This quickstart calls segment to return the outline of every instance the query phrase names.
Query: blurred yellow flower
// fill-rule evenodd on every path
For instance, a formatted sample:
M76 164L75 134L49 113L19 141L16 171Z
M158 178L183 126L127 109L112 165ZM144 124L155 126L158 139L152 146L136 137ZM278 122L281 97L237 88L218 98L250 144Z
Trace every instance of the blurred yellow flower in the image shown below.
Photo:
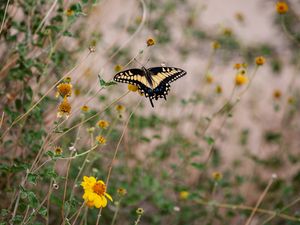
M74 10L70 9L69 9L67 10L66 10L65 14L69 17L74 15Z
M135 92L139 89L138 88L136 85L128 84L128 90L134 92Z
M281 14L285 14L288 10L288 6L287 3L283 1L280 1L276 3L276 9L277 13Z
M146 42L148 47L151 46L155 45L155 40L152 38L148 38L147 42Z
M83 177L83 181L81 184L84 190L83 199L85 200L85 204L89 207L94 207L98 208L102 207L102 208L107 206L107 198L111 201L113 201L111 196L107 193L106 192L106 187L105 183L101 180L97 181L95 177L91 176L89 177L85 176Z
M116 105L115 109L117 109L115 110L119 112L119 113L125 110L125 107L122 105L118 104L119 105Z
M273 92L273 96L275 100L276 99L277 100L281 98L282 94L282 93L279 89L275 89Z
M232 36L232 32L233 33L231 28L224 28L223 30L223 34L226 36Z
M62 97L69 97L71 96L72 88L72 84L66 83L62 83L58 85L57 88L57 96L56 94L57 98L59 94Z
M212 43L212 48L214 49L218 49L222 46L221 45L219 42L215 41L213 42Z
M236 63L233 68L239 70L241 68L242 64L238 63Z
M86 105L84 105L81 107L81 111L86 112L88 112L89 111L89 107Z
M209 84L213 83L214 79L212 75L209 74L205 76L205 79L208 84Z
M55 155L61 155L63 151L61 147L57 146L58 147L55 147L54 151Z
M104 120L101 120L97 122L97 124L100 128L105 129L107 129L108 125L109 127L109 122L108 122Z
M183 200L187 199L189 196L189 192L187 191L181 191L179 194L179 198Z
M221 94L223 91L222 87L219 85L217 85L215 90L217 94Z
M79 96L81 94L81 90L79 88L75 88L74 91L75 96Z
M64 82L69 83L70 83L72 79L70 78L72 77L68 76L64 78Z
M63 116L67 116L68 117L70 115L71 111L71 106L66 97L64 99L58 107L57 117L59 118Z
M295 98L292 96L291 95L288 99L288 103L292 105L295 104Z
M125 196L127 194L127 190L123 188L119 188L118 187L117 192L120 196Z
M144 213L144 209L142 208L138 208L136 211L136 212L138 215L142 215Z
M235 78L235 84L238 86L240 86L248 82L248 80L247 76L246 76L242 74L237 74Z
M237 12L235 15L236 20L238 20L240 22L244 22L245 19L243 14L241 12Z
M120 72L122 70L122 66L118 64L118 66L117 64L114 68L115 72Z
M104 145L106 143L106 139L102 136L100 135L96 137L96 141L97 140L99 144Z
M214 172L213 171L212 176L215 181L217 181L221 180L223 176L222 175L220 172Z
M264 64L266 60L265 59L263 56L259 56L258 58L257 56L255 60L256 64L256 65L260 66Z

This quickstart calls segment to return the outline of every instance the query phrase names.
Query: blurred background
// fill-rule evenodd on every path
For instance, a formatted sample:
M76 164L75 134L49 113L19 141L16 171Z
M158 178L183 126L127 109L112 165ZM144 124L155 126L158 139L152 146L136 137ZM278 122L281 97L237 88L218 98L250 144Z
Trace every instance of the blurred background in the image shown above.
M190 0L108 0L54 1L31 0L27 1L4 1L0 7L1 30L0 35L1 161L0 180L2 203L1 220L15 224L98 224L97 215L102 224L299 224L299 192L300 180L299 161L300 133L299 106L300 86L299 82L300 10L300 1L247 1L229 0L225 2ZM172 83L167 100L159 99L152 109L149 100L135 92L128 91L127 84L110 82L117 72L130 68L157 67L163 65L185 69L187 75ZM114 199L101 213L101 219L96 208L83 207L81 180L83 176L93 176L106 182L108 192ZM105 126L98 121L108 122ZM60 89L62 83L66 89Z

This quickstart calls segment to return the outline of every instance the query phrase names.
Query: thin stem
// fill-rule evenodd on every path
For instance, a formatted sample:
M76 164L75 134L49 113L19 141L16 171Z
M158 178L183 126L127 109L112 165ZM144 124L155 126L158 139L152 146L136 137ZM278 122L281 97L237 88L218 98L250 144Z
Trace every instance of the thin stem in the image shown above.
M138 224L140 221L142 215L138 215L138 216L134 224L134 225L138 225Z
M59 0L55 0L51 6L43 20L41 21L38 27L35 31L34 34L36 34L43 26L46 21L50 15L51 11L52 12L56 5L58 1Z
M284 207L280 210L278 211L281 212L282 212L290 207L294 205L300 201L300 197L296 199L292 202L286 206ZM269 217L264 221L263 221L262 225L263 225L270 221L274 218L275 218L277 214L275 212L274 215L272 215Z
M119 140L116 147L113 157L109 166L108 173L105 184L106 184L106 188L108 188L108 186L110 178L112 171L113 166L115 159L116 159L119 148L124 136L127 129L128 124L130 120L130 119L140 104L142 100L142 97L136 106L132 111L129 116L126 122L125 123L123 131ZM96 225L99 225L99 221L101 216L102 208L100 208L97 218L97 220Z
M283 14L280 19L281 25L283 30L287 37L297 45L300 46L300 44L293 34L290 33L287 28L285 22L285 17Z
M213 202L209 202L201 200L197 200L197 204L198 203L202 205L210 207L213 206L220 208L225 208L235 210L240 210L253 211L254 208L250 206L241 205L237 205L224 203ZM256 212L258 212L264 214L272 215L277 216L281 218L286 219L292 221L300 221L300 218L295 217L287 215L287 214L280 213L276 213L275 211L268 210L260 208L256 208Z
M76 225L75 224L79 216L84 205L84 202L79 209L77 214L76 215L76 216L72 224L72 225Z
M117 205L116 210L115 212L112 220L111 225L114 225L119 211L121 203L121 199L120 199Z
M5 10L4 13L3 19L1 24L0 33L1 35L4 25L5 21L8 8L8 6L10 2L10 0L8 0L6 4Z
M263 192L259 198L255 206L252 211L250 216L246 222L245 225L250 225L255 214L259 206L263 200L272 184L274 180L275 176L274 177L272 176L273 177L269 180L268 184Z

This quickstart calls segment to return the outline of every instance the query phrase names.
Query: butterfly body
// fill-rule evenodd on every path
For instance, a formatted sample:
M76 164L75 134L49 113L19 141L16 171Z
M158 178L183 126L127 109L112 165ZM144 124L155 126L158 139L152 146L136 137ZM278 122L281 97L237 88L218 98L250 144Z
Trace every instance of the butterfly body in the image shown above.
M114 80L118 82L127 83L137 86L140 93L150 100L152 107L154 107L152 100L158 100L158 98L164 98L166 101L166 97L170 89L170 83L183 76L186 75L186 71L178 68L172 67L157 67L147 68L143 67L140 69L135 68L123 71L120 72L114 76Z

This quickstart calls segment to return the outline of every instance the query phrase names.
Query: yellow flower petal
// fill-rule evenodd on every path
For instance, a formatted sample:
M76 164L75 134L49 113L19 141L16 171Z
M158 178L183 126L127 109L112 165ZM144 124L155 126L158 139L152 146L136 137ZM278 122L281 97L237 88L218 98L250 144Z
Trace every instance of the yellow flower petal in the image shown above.
M113 201L112 197L107 193L104 193L105 196L111 201Z
M103 196L101 196L102 202L102 207L106 207L107 203L107 199Z
M97 196L94 200L95 207L98 208L102 207L102 201L101 197L97 195Z

